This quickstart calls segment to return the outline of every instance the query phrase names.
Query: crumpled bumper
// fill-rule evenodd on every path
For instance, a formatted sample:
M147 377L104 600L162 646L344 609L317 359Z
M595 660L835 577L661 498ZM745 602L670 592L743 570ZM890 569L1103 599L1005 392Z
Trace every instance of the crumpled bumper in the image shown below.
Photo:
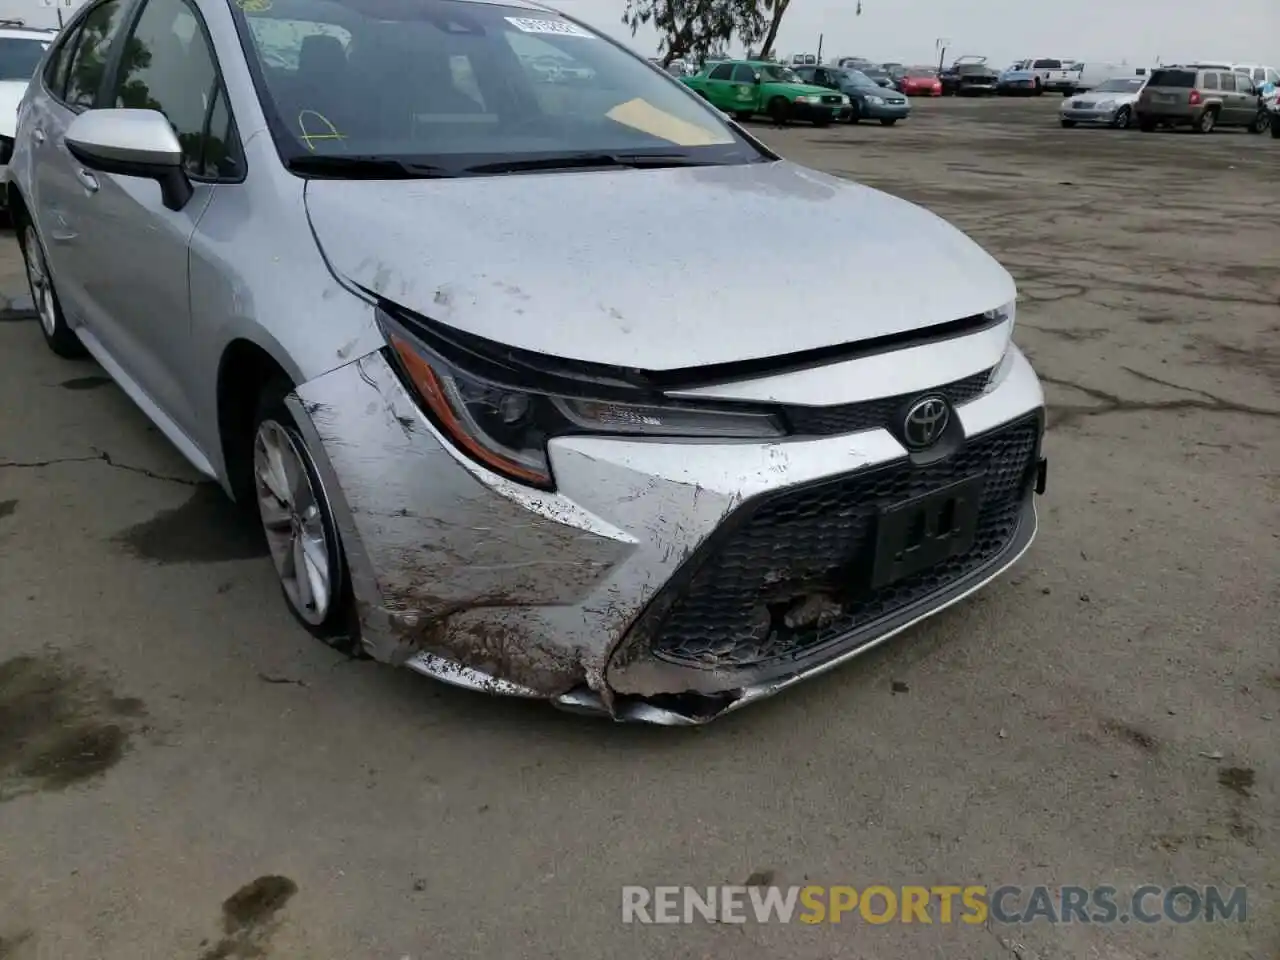
M507 481L455 452L411 397L381 351L376 352L300 386L288 402L314 458L338 525L350 570L366 650L374 657L462 686L493 693L549 699L567 709L659 723L698 723L777 691L844 661L968 594L1009 566L1028 547L1036 527L1029 497L1015 537L996 559L963 583L835 649L821 661L744 684L729 675L689 681L689 670L660 665L638 686L613 662L646 609L728 516L756 498L904 460L908 453L885 428L832 437L767 443L683 443L597 437L558 437L548 448L558 490L546 493ZM966 436L983 433L1043 407L1041 387L1025 358L1012 346L995 386L956 410Z

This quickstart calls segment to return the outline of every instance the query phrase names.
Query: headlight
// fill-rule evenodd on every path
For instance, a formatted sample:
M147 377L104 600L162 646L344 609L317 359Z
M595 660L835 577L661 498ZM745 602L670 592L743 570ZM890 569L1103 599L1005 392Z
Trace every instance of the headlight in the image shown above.
M883 98L876 96L868 96L866 99L869 104L876 105L882 105L884 102Z
M808 104L811 103L818 102L816 97L808 95L800 95L795 98L796 102Z
M842 95L841 100L841 104L846 106L851 104L850 98L846 95Z
M566 395L555 391L517 385L463 370L401 324L380 310L380 318L396 364L437 426L459 450L488 468L508 478L546 489L554 488L546 446L551 437L574 434L597 434L704 439L771 439L786 435L779 419L770 412L745 409L717 409L677 403L634 403L605 398Z

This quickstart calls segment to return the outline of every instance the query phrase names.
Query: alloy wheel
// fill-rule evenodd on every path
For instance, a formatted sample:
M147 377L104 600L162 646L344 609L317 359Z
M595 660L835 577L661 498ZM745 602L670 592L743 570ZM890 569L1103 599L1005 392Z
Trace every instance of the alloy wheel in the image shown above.
M289 603L306 623L316 627L324 622L330 611L333 585L332 552L318 496L306 464L306 455L291 432L275 420L264 420L259 426L254 443L254 476L260 515L271 555Z
M50 279L42 247L36 234L34 226L28 224L24 230L23 245L27 275L33 301L43 328L48 337L55 336L57 328L57 313Z

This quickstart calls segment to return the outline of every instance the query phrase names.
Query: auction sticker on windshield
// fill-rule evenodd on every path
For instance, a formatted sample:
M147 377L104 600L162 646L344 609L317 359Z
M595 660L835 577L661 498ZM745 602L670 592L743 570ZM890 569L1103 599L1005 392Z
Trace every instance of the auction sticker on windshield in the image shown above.
M504 18L519 30L525 33L536 34L548 34L588 38L594 38L594 35L569 22L563 21L513 17Z

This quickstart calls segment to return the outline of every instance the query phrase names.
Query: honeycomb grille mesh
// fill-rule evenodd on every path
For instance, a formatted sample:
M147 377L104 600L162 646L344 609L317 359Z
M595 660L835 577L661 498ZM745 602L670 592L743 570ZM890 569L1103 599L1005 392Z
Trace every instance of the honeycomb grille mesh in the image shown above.
M747 506L710 542L692 578L670 587L677 593L650 631L653 654L663 659L698 667L746 668L811 654L821 646L943 590L996 557L1010 543L1016 531L1038 446L1040 419L1037 414L969 440L962 449L940 461L919 467L906 460L786 492ZM871 587L877 515L884 508L979 474L984 478L978 504L977 533L970 550L878 590ZM830 599L815 625L788 627L784 612L816 594Z

